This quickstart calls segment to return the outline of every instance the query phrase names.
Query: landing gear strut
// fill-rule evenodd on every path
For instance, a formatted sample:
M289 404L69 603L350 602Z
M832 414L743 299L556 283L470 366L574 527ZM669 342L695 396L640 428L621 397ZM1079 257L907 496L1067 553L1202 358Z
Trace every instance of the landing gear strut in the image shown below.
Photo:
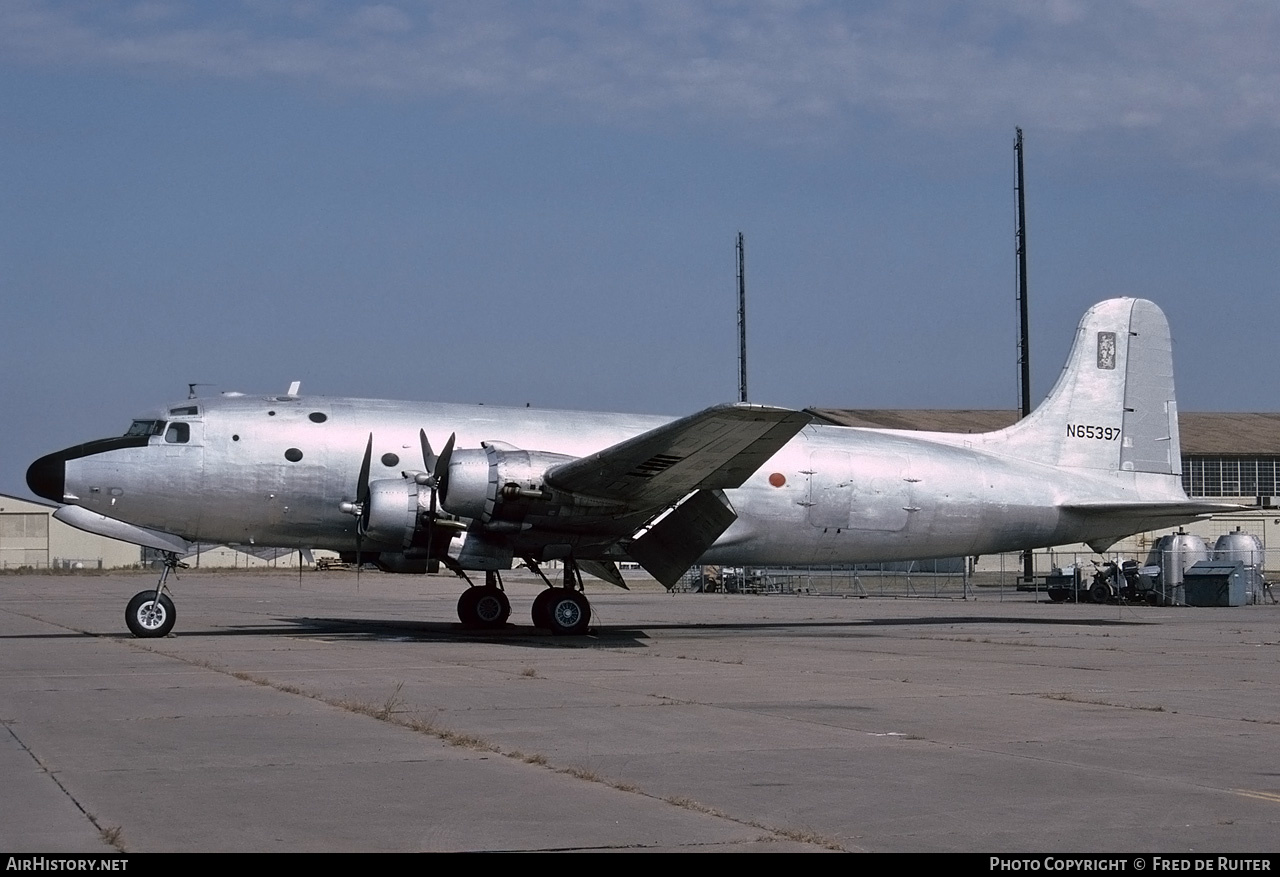
M157 638L166 636L172 629L176 620L176 612L172 599L164 592L169 574L179 569L186 569L188 565L179 561L175 553L165 551L163 571L155 589L139 592L128 603L125 615L127 626L134 636L141 638Z
M458 616L464 626L476 628L497 628L505 625L510 615L510 603L502 587L501 579L497 571L486 571L486 585L468 587L460 596L457 607Z

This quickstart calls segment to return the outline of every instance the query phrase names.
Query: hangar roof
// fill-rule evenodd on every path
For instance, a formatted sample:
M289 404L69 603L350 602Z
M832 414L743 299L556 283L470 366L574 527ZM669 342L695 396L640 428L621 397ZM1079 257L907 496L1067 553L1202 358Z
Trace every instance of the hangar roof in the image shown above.
M1280 455L1280 413L1184 413L1179 414L1181 450L1184 456L1225 455ZM1013 410L868 409L809 408L809 412L841 426L949 432L985 432L1004 428L1019 419Z

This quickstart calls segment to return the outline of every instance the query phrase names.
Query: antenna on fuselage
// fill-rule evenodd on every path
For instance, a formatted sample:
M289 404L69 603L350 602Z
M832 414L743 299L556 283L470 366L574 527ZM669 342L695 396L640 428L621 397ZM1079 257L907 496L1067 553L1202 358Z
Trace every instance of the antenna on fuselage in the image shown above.
M200 386L215 386L211 383L195 382L190 382L187 384L188 388L188 399L195 399L199 397L195 389Z

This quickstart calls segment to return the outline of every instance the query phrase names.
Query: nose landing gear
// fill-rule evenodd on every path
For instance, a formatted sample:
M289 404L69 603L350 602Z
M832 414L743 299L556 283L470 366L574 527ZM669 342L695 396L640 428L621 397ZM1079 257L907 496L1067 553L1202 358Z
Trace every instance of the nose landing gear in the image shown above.
M177 555L168 551L164 555L164 566L156 588L137 593L128 603L125 614L126 624L133 635L140 638L157 638L167 636L172 629L176 620L176 609L170 597L164 592L170 572L179 569L186 569L188 565L178 560Z

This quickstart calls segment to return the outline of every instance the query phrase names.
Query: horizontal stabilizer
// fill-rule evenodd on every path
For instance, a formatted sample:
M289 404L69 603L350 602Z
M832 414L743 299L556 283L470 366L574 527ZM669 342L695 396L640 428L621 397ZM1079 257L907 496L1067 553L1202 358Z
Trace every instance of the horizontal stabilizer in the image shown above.
M1120 515L1137 515L1150 518L1185 518L1189 520L1208 515L1242 512L1252 507L1244 505L1227 503L1215 503L1191 501L1173 502L1139 502L1123 503L1100 501L1096 502L1078 502L1065 504L1059 507L1065 510L1085 513L1091 516L1103 516L1109 513Z
M1096 551L1103 551L1120 538L1141 531L1159 529L1206 518L1212 515L1240 511L1248 507L1234 504L1183 501L1161 502L1113 502L1099 501L1062 504L1061 508L1064 512L1077 514L1088 525L1087 529L1096 535L1085 540Z

